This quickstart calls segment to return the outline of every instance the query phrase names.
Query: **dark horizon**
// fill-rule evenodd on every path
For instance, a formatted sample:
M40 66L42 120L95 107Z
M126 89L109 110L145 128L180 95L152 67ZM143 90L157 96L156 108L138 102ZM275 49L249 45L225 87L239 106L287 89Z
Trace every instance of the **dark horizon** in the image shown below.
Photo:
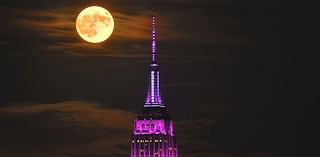
M297 156L297 129L302 113L301 104L305 105L315 103L315 67L314 57L304 52L306 43L302 37L305 29L302 14L298 11L304 9L300 1L262 1L212 0L185 1L177 0L131 1L127 0L89 1L74 0L68 1L36 0L6 0L0 2L1 27L0 52L0 157L68 157L72 156L87 157L129 156L134 117L144 106L148 84L148 65L150 61L151 41L151 26L152 8L156 8L158 39L157 43L161 73L161 93L167 110L174 122L181 157L276 157ZM110 11L115 21L115 29L110 38L100 44L90 44L81 39L75 30L75 20L82 9L93 5L102 6Z

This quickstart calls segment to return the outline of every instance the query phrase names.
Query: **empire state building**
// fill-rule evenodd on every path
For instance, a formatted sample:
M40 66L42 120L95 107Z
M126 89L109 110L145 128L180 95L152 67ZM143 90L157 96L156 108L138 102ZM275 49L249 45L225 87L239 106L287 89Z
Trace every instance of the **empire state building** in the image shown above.
M160 76L159 65L157 61L156 31L156 20L154 15L152 18L152 31L151 62L149 65L149 82L147 95L145 103L142 112L140 112L134 122L134 126L133 131L131 147L131 157L178 157L178 150L175 136L174 135L174 131L173 122L168 114L167 114L165 106L161 97L160 88Z

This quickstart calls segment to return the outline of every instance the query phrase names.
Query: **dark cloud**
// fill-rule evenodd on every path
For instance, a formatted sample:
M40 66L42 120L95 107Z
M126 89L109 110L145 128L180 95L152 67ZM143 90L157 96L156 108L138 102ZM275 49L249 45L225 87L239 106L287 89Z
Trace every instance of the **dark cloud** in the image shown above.
M15 30L14 33L0 32L10 39L15 41L15 43L27 48L32 47L33 51L61 52L83 56L92 55L116 57L131 57L142 56L148 52L149 48L148 44L150 37L150 18L152 14L151 8L158 5L158 36L161 43L159 49L164 49L163 56L177 56L181 57L188 56L199 56L212 57L211 54L214 50L216 55L220 53L226 53L226 49L241 49L256 37L252 36L243 36L243 28L248 26L242 19L229 15L227 10L223 10L219 7L223 6L228 9L228 6L233 8L238 5L242 6L242 3L230 3L218 1L201 1L197 2L191 1L159 1L147 2L143 5L137 2L129 1L119 1L99 2L95 3L76 1L65 2L41 1L35 1L32 5L19 5L20 1L4 2L2 11L4 15L13 13L5 17L6 23L9 23L7 29ZM116 26L113 34L107 42L100 44L90 44L83 41L77 34L74 24L77 14L86 6L95 4L105 6L111 11L114 16ZM197 52L191 51L185 48L185 43L193 47L197 47ZM235 14L241 13L240 9ZM37 41L29 43L25 41ZM8 11L7 7L12 7ZM218 57L225 56L223 54Z
M180 82L176 83L164 84L161 86L164 88L169 88L167 87L171 88L173 87L175 88L180 87L184 87L197 86L195 87L204 86L215 86L213 85L219 86L220 84L218 83L210 82L194 81L192 82Z
M75 156L124 156L128 155L129 144L131 132L131 124L133 120L134 114L126 111L104 107L98 104L80 101L74 101L70 102L64 102L53 104L43 104L21 105L11 106L0 109L0 119L1 125L0 138L0 155L10 157L17 156L21 157L42 156L54 157Z
M21 30L27 31L22 35L26 35L33 40L44 40L37 43L32 43L36 47L42 51L57 52L66 52L66 54L74 54L78 56L77 54L84 56L91 55L123 57L132 57L144 55L146 54L141 52L147 52L149 48L145 44L141 44L141 42L149 41L151 32L151 17L152 13L151 9L144 9L135 14L131 14L125 11L113 11L112 14L115 20L115 28L111 38L108 40L107 45L103 44L93 44L87 43L80 38L75 29L75 22L80 9L82 8L81 4L73 4L69 4L62 7L41 9L19 8L15 8L9 11L5 8L3 12L14 12L14 16L10 18L6 18L7 22L12 23L8 27L12 28L12 24L17 31ZM171 28L170 19L159 16L160 21L158 25L163 35L161 40L174 40L178 38L183 38L184 34ZM19 38L22 34L17 32L10 39ZM74 5L79 5L79 7L74 7ZM6 34L6 32L0 32Z
M5 153L6 157L38 156L39 149L42 156L128 156L132 121L131 112L137 112L142 108L147 88L147 83L150 43L150 24L151 8L156 7L158 20L159 40L158 45L163 99L176 124L176 132L180 146L181 156L253 157L278 156L295 156L297 133L296 129L301 111L301 104L309 104L317 98L313 92L317 61L305 49L305 41L300 36L307 25L302 21L303 5L297 1L192 0L142 0L136 1L126 0L92 1L72 0L64 1L42 0L2 0L0 4L0 36L0 69L1 73L0 86L1 123L0 136L0 156ZM78 13L84 8L91 5L100 5L106 7L115 17L116 27L110 39L100 44L89 44L80 39L74 27L74 22ZM82 100L110 105L107 106L84 102L54 103L70 100ZM112 115L119 114L116 120L124 123L110 123L108 114ZM111 154L107 150L112 150L116 154Z

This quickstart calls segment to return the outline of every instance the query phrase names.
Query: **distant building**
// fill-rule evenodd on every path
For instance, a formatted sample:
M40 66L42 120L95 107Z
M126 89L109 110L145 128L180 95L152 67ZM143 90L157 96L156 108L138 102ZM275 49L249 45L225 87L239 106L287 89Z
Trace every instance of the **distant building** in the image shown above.
M178 149L175 136L174 135L174 130L173 123L166 111L165 105L163 103L160 92L160 80L159 65L157 62L156 37L156 20L154 15L152 21L152 41L151 58L151 62L149 65L149 82L148 91L145 104L143 110L138 115L134 122L134 126L133 131L131 149L131 157L178 157Z

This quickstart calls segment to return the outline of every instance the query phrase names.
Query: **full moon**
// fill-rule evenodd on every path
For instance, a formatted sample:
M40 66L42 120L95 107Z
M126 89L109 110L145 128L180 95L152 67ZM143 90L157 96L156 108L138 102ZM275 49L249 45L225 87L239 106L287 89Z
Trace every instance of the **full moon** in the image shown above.
M91 6L81 11L77 18L76 23L76 29L81 38L91 43L99 43L104 41L110 37L113 31L114 27L114 21L112 16L110 12L103 8L98 6Z

